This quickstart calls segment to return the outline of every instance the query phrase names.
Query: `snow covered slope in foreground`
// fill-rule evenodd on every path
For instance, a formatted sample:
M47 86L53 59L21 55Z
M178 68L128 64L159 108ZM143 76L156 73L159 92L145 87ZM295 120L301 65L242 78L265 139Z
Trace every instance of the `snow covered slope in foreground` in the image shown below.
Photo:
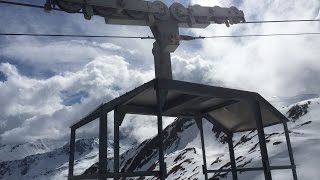
M300 180L318 180L320 173L317 168L320 164L320 134L319 130L320 126L320 98L302 101L302 102L282 109L282 112L288 116L292 121L288 123L293 147L294 155L296 161L298 174ZM201 167L203 163L202 158L200 142L200 138L197 127L193 120L183 119L178 119L165 129L165 160L167 164L168 174L168 179L204 179ZM121 156L121 171L136 171L157 169L157 137L144 141L141 145L130 150ZM228 148L225 142L225 136L221 133L216 131L211 124L204 122L204 130L206 142L207 159L208 169L230 168L229 159ZM240 167L261 167L260 153L256 131L252 131L235 135L234 142L237 166ZM288 153L282 124L265 129L269 156L271 165L290 165ZM290 170L273 170L272 174L275 180L292 180L292 175ZM262 172L245 172L239 174L239 179L264 179ZM231 179L231 173L218 173L208 175L212 179ZM84 173L88 174L97 172L97 165L95 164ZM147 178L148 179L157 179L152 177Z
M317 170L320 164L320 98L300 102L296 105L292 105L280 110L293 121L288 123L297 169L299 180L318 180L320 176L320 171ZM201 167L203 163L201 151L199 131L194 121L189 119L177 119L165 129L165 160L167 164L168 179L204 179ZM42 154L23 155L22 159L14 158L12 154L22 154L24 145L14 148L12 152L6 149L11 149L2 145L1 157L5 157L5 153L12 157L10 162L6 160L0 163L0 179L12 180L21 179L66 179L68 169L68 144L56 149L43 152L35 152ZM158 169L157 162L158 157L157 150L157 137L154 137L128 150L122 149L121 160L121 170L129 172L134 171ZM230 168L228 149L223 133L219 132L210 124L204 121L204 128L208 169L217 169L223 167ZM248 167L261 166L259 147L256 131L236 134L234 138L234 142L237 165L239 167ZM75 174L89 174L97 172L98 150L98 138L76 140L76 149ZM266 129L266 134L267 144L271 165L289 165L289 160L282 126L277 125ZM275 180L292 180L292 175L290 170L279 170L271 172ZM264 179L262 172L245 172L239 174L239 179L259 180ZM208 174L211 179L231 179L231 173ZM112 142L109 142L109 171L113 171L112 166L113 157ZM144 179L157 179L152 177L148 177Z

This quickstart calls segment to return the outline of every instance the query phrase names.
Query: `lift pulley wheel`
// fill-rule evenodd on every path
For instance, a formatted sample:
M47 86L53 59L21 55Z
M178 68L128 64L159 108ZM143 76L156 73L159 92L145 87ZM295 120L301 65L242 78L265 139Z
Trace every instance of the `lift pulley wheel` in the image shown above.
M158 13L154 13L155 18L160 20L164 20L162 21L169 19L170 15L169 9L166 4L161 1L154 1L152 4L152 8L156 9L157 10L156 12Z
M169 10L170 9L171 14L176 20L181 21L187 21L188 19L188 12L187 8L185 8L182 4L178 3L174 3L170 6Z

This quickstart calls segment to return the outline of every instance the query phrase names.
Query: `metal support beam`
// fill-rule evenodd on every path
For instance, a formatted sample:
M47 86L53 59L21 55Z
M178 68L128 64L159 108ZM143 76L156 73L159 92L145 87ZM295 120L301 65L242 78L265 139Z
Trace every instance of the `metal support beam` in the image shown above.
M76 129L72 128L71 127L70 141L69 156L69 168L68 179L71 180L74 174L73 175L74 167L74 160L75 144L75 137Z
M272 180L272 175L271 175L269 159L267 149L265 138L265 135L263 127L262 117L261 112L260 105L259 101L255 101L251 103L252 105L253 113L255 120L256 118L256 123L259 140L260 149L261 153L263 169L264 169L265 180Z
M288 150L290 161L292 167L292 171L294 180L298 180L297 176L296 167L294 160L292 148L290 139L289 132L287 125L287 123L285 122L283 123L285 135L287 144Z
M199 118L195 119L195 120L200 132L201 142L202 154L203 160L203 164L202 168L204 176L205 176L205 180L208 180L207 167L206 156L205 147L204 138L203 129L202 118Z
M246 168L242 168L240 167L236 169L237 172L241 172L254 171L261 171L265 169L262 167L258 167ZM270 169L273 170L279 170L288 169L292 169L292 166L290 165L284 165L282 166L270 166ZM215 173L228 172L232 172L232 169L230 168L226 169L222 169L212 170L207 170L208 173Z
M165 104L163 112L164 114L168 114L173 113L178 109L182 107L186 107L191 106L191 105L201 103L210 100L211 98L206 97L202 97L191 95L182 95L181 97L171 100ZM199 114L201 114L200 112Z
M162 114L162 110L164 103L163 104L165 97L166 93L159 89L159 86L156 87L157 105L157 110L158 128L158 136L159 154L159 158L160 176L160 180L165 180L165 179L167 175L166 169L166 165L164 159L163 139L163 133Z
M155 41L153 44L153 47L152 52L154 56L155 75L156 78L161 78L172 79L171 59L171 57L170 52L163 52L160 46L160 42L159 41Z
M119 176L124 177L132 177L147 176L158 176L160 175L160 171L142 171L138 172L121 172L120 171Z
M231 133L228 135L227 135L229 150L230 158L232 173L233 180L238 180L237 173L237 168L236 164L234 151L233 140L233 134Z
M262 97L260 94L257 93L256 92L254 97L258 100L262 102L267 108L267 109L273 113L280 119L281 119L282 122L287 122L289 121L285 115L284 115L279 111L271 105L271 103Z
M157 113L155 108L146 106L127 105L122 105L117 108L119 112L120 111L130 114L149 115L156 115Z
M230 131L221 124L215 119L209 115L207 114L205 114L202 116L215 126L221 131L228 135L229 133L230 135Z
M131 99L144 91L149 88L154 86L155 82L155 80L152 80L150 81L119 97L114 99L107 103L100 105L96 110L91 113L89 113L86 117L82 119L78 122L71 126L71 127L76 129L81 127L87 124L100 117L101 115L100 113L103 111L109 112L115 109L114 108L114 107L119 105L120 104L128 103Z
M119 135L120 131L119 129L122 122L125 116L125 113L122 112L117 110L114 110L114 180L119 180L120 176L119 177L120 164L119 166L120 160L119 155L120 157L119 148L120 148L119 143L120 140Z
M227 88L210 86L194 83L181 81L164 79L160 79L159 78L158 83L161 89L166 89L184 94L195 95L205 97L210 97L215 98L240 100L243 99L251 99L252 97L252 92Z
M73 180L91 180L89 179L96 180L100 178L100 177L107 178L112 178L114 177L113 173L110 173L102 175L96 174L87 174L77 175L73 177Z
M99 121L99 159L99 180L106 180L105 176L103 175L107 173L107 112L103 111L101 114Z
M153 47L152 51L154 56L155 68L155 77L158 78L168 79L172 79L171 57L170 53L175 51L179 45L180 38L179 33L179 29L178 24L175 20L171 19L169 19L165 21L158 21L153 24L150 28L156 40L153 45Z
M202 110L202 114L205 114L213 111L216 110L220 109L225 107L239 102L240 101L231 100L227 100L229 101L226 101L220 104L216 105L204 110L203 112Z
M98 118L102 115L100 115L103 105L104 107L104 104L99 105L94 111L93 111L89 113L83 118L80 121L75 124L70 127L76 129L77 129L84 125L89 123Z

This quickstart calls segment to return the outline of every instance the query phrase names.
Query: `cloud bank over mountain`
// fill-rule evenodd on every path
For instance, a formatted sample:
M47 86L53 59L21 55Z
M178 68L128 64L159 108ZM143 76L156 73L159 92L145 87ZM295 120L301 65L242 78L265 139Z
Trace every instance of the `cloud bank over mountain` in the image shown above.
M0 39L0 143L21 142L42 138L68 139L70 125L103 102L113 99L154 78L152 48L153 40L136 40L53 38L7 37ZM211 39L183 42L172 56L172 63L174 79L242 89L256 91L268 98L275 96L292 96L303 93L312 93L319 94L320 72L320 66L318 62L320 55L320 38L316 36L289 36L283 37L248 38L238 39ZM11 33L28 32L37 33L131 35L138 36L152 35L148 27L136 27L105 25L103 18L95 17L90 21L85 21L81 15L72 15L60 12L45 13L36 9L7 6L0 13L0 31ZM314 19L319 18L320 2L316 0L304 1L300 0L280 2L276 1L224 1L194 0L183 4L197 4L209 6L219 5L228 7L233 5L244 11L247 21L262 20L305 19ZM181 29L181 34L189 34L206 36L219 35L317 32L320 27L320 23L302 23L264 24L247 25L239 24L228 28L223 25L212 25L205 29ZM139 142L155 134L155 120L148 117L129 116L124 122L122 129L123 135L135 139ZM79 137L86 136L95 136L97 124L95 122L80 130ZM173 119L169 119L164 123L168 124ZM110 113L110 123L112 123L112 113ZM41 0L33 3L42 3Z

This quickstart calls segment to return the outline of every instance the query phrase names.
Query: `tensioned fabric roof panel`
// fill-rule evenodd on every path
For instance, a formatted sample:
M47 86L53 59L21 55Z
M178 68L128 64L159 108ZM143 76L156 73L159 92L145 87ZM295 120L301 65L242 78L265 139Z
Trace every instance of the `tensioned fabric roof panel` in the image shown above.
M116 108L119 109L123 108L127 113L135 114L156 115L157 100L156 95L156 88L158 88L165 92L165 102L163 110L163 116L169 116L174 117L181 116L194 117L209 116L209 118L222 126L230 132L236 132L256 129L256 124L255 115L253 111L252 101L258 101L260 105L262 119L264 127L288 121L286 117L283 115L262 97L256 93L246 91L210 86L199 84L173 80L161 79L155 79L103 105L104 110L110 111Z

